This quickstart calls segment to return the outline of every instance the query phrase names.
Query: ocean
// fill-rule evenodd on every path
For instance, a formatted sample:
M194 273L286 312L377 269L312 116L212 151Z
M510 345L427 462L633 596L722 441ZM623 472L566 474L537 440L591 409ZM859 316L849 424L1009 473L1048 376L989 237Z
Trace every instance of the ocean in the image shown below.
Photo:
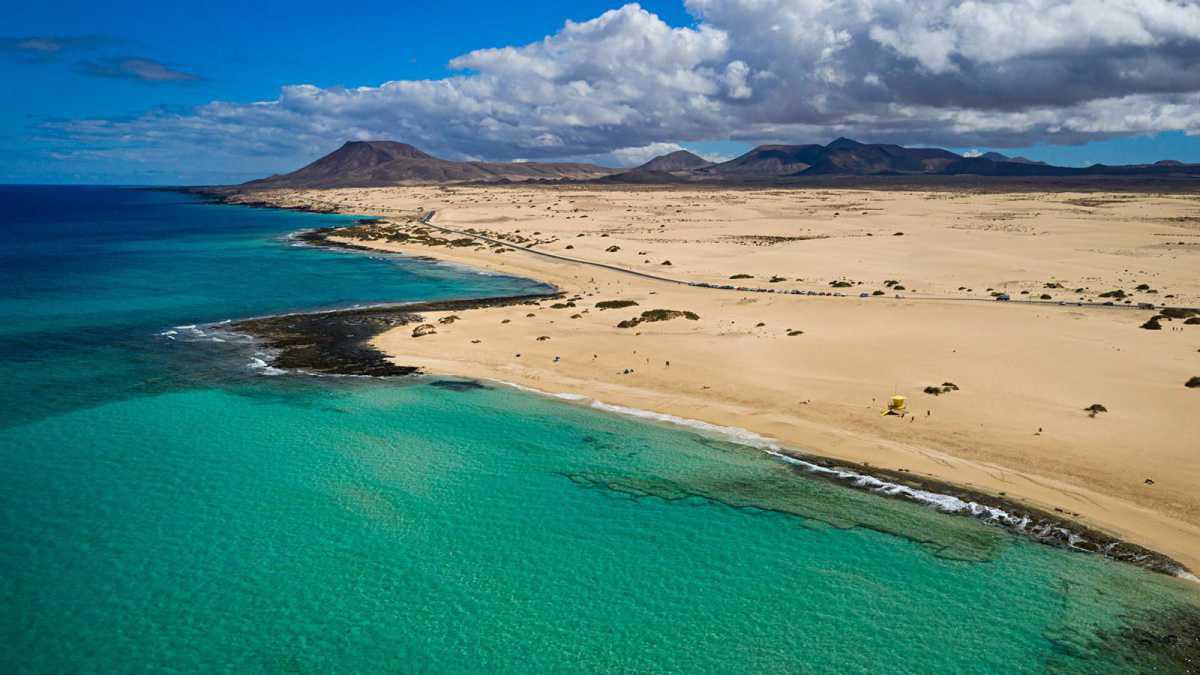
M3 672L420 671L1098 672L1184 669L1170 636L1200 611L1196 584L1092 555L1044 546L995 526L806 476L775 457L719 433L658 423L486 382L463 384L431 376L382 379L277 373L253 343L221 331L222 322L252 316L389 302L513 295L547 290L538 283L410 258L298 246L289 233L348 222L353 218L214 204L187 194L109 188L0 186L0 650Z

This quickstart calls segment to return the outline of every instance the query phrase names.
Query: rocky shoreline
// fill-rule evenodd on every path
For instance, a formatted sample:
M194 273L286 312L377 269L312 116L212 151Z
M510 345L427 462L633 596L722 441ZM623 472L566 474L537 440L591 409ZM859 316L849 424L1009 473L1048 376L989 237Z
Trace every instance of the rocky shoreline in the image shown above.
M424 323L421 312L455 311L521 304L536 304L540 301L562 297L559 292L515 296L423 302L252 318L234 322L229 329L249 335L274 354L271 365L278 368L325 375L349 375L379 377L401 376L419 373L419 368L395 364L371 344L372 338L389 329L399 326ZM308 245L347 250L372 251L369 247L329 240L330 235L336 232L333 227L295 233L292 238ZM359 222L373 222L373 218Z
M519 304L535 304L541 300L557 298L560 294L552 293L469 300L450 300L266 317L236 321L228 327L233 331L250 335L275 354L270 365L279 368L325 375L349 375L381 377L410 375L419 372L419 368L395 364L383 353L372 346L371 341L375 336L393 327L423 323L421 312L456 311Z
M1126 542L1082 524L1065 513L1054 513L951 483L909 473L815 456L782 449L778 454L795 461L793 468L797 473L897 499L931 505L925 494L958 500L962 505L955 509L937 507L948 514L973 517L1023 535L1041 544L1101 555L1117 561L1136 565L1151 571L1179 577L1191 577L1191 572L1182 564L1168 556L1135 544Z

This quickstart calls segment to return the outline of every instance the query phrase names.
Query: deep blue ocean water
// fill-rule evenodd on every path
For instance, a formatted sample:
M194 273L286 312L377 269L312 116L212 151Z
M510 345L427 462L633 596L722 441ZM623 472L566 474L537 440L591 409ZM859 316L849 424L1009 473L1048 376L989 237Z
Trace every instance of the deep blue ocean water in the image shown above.
M1161 652L1130 636L1197 602L1193 584L1092 556L1043 547L988 525L808 478L755 449L686 430L654 425L494 385L460 392L430 385L431 378L384 380L263 374L251 345L221 340L206 324L248 316L370 303L513 294L543 289L532 282L409 259L296 247L285 235L349 218L210 204L184 194L82 187L0 187L0 624L0 670L5 672L144 671L502 671L1103 672L1170 668Z

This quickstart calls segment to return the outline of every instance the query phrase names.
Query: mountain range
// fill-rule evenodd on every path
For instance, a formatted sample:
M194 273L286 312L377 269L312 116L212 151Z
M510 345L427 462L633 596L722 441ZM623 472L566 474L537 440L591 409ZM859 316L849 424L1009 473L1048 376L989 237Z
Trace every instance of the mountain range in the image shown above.
M543 182L597 182L623 184L725 183L732 184L769 184L802 183L805 178L829 176L907 176L1080 177L1200 176L1200 165L1167 160L1149 164L1111 166L1098 164L1087 167L1059 167L1021 157L1009 157L995 151L968 157L939 148L910 148L892 144L866 144L842 137L826 145L761 145L740 156L722 163L712 163L684 149L660 156L632 169L623 170L582 163L498 162L452 161L435 157L407 144L391 141L354 141L298 170L241 184L242 189L366 187L412 184Z
M446 160L434 157L408 144L391 141L350 141L335 151L293 172L256 180L241 185L245 188L304 188L371 187L408 184L431 184L477 182L504 182L538 180L581 180L613 174L613 169L582 163L507 162L503 163Z

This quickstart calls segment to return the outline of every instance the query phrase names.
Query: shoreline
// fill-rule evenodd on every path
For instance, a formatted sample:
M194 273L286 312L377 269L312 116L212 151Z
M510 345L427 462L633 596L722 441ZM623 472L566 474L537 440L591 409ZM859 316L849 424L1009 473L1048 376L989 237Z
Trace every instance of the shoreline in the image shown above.
M1199 581L1184 564L1167 555L1101 531L1075 519L941 479L795 450L749 429L721 425L640 408L611 404L586 395L542 390L503 380L467 375L468 380L486 380L544 396L592 407L607 412L722 435L741 445L755 447L791 465L796 473L885 497L914 502L951 516L971 517L1048 546L1092 554L1186 580ZM496 298L406 303L386 306L293 314L236 321L229 328L252 336L276 353L272 366L298 372L386 377L423 374L438 375L419 366L401 365L372 343L375 337L391 329L424 321L421 312L463 311L517 305L537 306L539 301L560 299L568 295L560 290L555 293ZM292 236L308 245L364 252L390 252L382 248L333 239L342 228L325 228L297 233ZM367 225L380 219L364 218L357 223ZM267 201L254 206L273 208ZM442 261L436 256L412 256ZM557 288L558 284L534 279Z
M373 338L389 329L421 322L421 312L456 311L523 304L560 297L562 292L555 290L550 292L486 298L407 302L247 318L233 321L227 328L235 332L251 335L273 355L271 367L322 375L399 376L417 373L419 368L392 363L385 353L372 344ZM334 227L294 232L290 238L309 246L377 253L368 247L328 241Z
M1077 521L948 482L802 452L791 448L781 447L775 440L738 427L727 427L652 411L610 404L582 395L548 392L501 380L486 380L532 394L589 407L612 414L680 427L692 432L702 432L724 437L737 445L758 449L791 465L796 473L807 478L824 480L844 487L874 494L886 498L907 501L931 508L951 517L969 517L997 526L1041 544L1104 557L1200 584L1200 579L1178 561L1153 550L1109 536Z

